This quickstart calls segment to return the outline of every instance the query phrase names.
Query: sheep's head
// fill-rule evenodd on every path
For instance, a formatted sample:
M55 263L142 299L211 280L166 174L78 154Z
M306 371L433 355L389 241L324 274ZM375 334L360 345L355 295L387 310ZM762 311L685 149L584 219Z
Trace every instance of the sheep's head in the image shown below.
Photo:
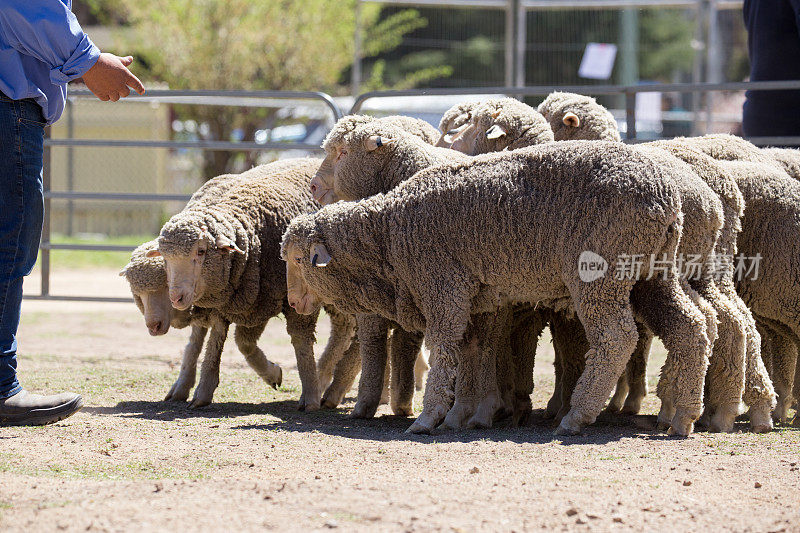
M133 252L131 260L120 273L129 283L135 303L144 316L145 323L151 336L163 335L169 331L170 326L179 327L185 327L189 322L189 311L177 311L171 305L163 259L159 257L147 257L147 253L153 250L157 250L157 241L151 241L140 246Z
M191 217L184 217L179 213L165 225L158 240L158 249L147 252L148 257L163 256L171 305L177 310L188 310L194 303L205 295L209 280L226 280L231 267L231 255L245 253L237 244L235 231L218 223L210 230L204 221Z
M420 139L385 121L375 120L355 127L343 134L334 136L329 135L323 146L326 152L326 156L310 185L312 193L317 201L325 205L340 201L355 201L385 191L387 185L382 177L382 171L392 157L400 139L411 140L422 143Z
M536 110L517 100L510 98L488 100L474 110L470 122L453 136L451 148L470 155L475 155L519 148L553 141L552 131L546 121Z
M286 262L287 292L287 298L290 306L300 314L312 314L318 311L324 303L322 297L312 287L314 280L319 280L320 276L324 277L325 271L332 259L324 243L320 242L316 236L311 217L301 216L292 221L283 238L281 253L282 259Z
M455 105L445 112L440 122L439 128L442 133L436 145L439 147L451 148L454 139L471 121L473 110L481 104L477 102L466 102Z
M571 140L600 140L621 141L617 124L613 116L606 108L596 102L594 98L573 93L553 92L539 105L538 110L549 123L556 141Z

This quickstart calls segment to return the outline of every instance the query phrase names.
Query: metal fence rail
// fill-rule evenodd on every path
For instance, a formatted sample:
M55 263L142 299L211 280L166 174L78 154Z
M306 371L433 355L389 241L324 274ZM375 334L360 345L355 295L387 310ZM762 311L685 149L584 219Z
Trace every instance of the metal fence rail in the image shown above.
M41 299L75 301L112 302L132 301L128 298L51 295L50 290L51 250L120 251L132 251L135 247L116 245L60 244L51 242L51 229L50 200L109 200L125 202L139 202L188 201L190 195L89 192L83 191L51 191L51 147L62 146L92 146L146 148L189 148L202 150L251 151L274 149L290 149L319 150L319 146L306 143L202 141L157 141L90 139L48 139L45 142L43 183L44 187L45 211L41 249L41 292L37 295L25 295L30 299ZM714 83L651 84L630 86L614 85L500 87L374 91L361 94L354 100L350 114L360 112L367 100L396 97L451 96L501 94L518 97L531 96L544 96L554 91L563 91L594 95L625 95L626 142L638 142L636 130L636 94L649 92L700 94L721 91L761 90L800 90L800 80L786 81ZM335 121L344 115L332 97L321 92L245 91L180 91L156 90L148 92L147 97L133 96L154 101L189 103L184 99L191 98L191 103L202 105L227 105L245 107L249 105L248 101L257 102L269 99L273 104L277 100L320 100L331 112ZM748 139L756 145L800 145L800 137L761 137ZM69 99L92 95L87 91L72 91Z

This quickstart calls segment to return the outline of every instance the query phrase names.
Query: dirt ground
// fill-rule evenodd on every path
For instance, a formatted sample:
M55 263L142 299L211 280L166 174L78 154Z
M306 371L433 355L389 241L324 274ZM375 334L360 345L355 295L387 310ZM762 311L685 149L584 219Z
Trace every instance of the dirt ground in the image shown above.
M260 344L269 357L284 367L284 385L275 392L258 379L229 341L224 354L220 385L213 405L199 410L161 401L177 375L180 351L188 331L171 331L164 337L150 338L134 305L25 301L20 339L20 371L26 387L39 391L73 390L84 395L86 406L79 414L51 427L0 429L0 531L167 531L250 530L507 531L547 530L800 531L800 429L787 427L765 435L750 434L743 420L734 434L697 433L686 439L675 439L652 429L659 402L649 394L641 417L603 417L580 437L557 437L540 413L553 388L551 344L545 338L537 358L533 417L525 427L438 433L428 437L403 434L411 419L392 417L383 405L375 420L355 421L346 417L354 402L354 389L341 409L306 414L296 411L299 383L291 347L280 320L271 322ZM125 288L114 271L56 272L55 290L125 295ZM652 391L664 350L659 348L649 364ZM320 321L319 345L327 339L327 320Z

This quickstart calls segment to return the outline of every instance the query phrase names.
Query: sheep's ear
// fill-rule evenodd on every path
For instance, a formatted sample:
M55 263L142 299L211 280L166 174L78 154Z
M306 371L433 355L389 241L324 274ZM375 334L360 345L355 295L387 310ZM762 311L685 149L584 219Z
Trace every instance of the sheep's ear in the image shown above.
M373 151L378 148L382 146L394 143L396 139L387 138L379 136L370 136L365 142L365 147L367 151Z
M495 124L486 131L486 135L488 139L496 139L505 136L507 132L499 125Z
M162 255L160 251L157 249L152 249L154 250L150 250L144 255L149 258L155 257L158 257Z
M121 270L118 274L121 277L125 277L127 273L127 268L128 268L127 266Z
M326 248L322 243L316 243L312 245L310 253L310 258L312 266L317 267L326 267L331 260L331 258Z
M452 143L456 136L468 126L468 124L463 124L457 128L451 129L445 133L443 137L446 142Z
M495 119L501 114L501 110L498 110L492 114L492 118Z
M241 254L245 253L231 240L221 236L216 239L215 245L217 249L224 250L230 253L237 252Z
M580 120L578 116L571 112L567 112L564 116L562 120L565 125L576 128L580 126Z

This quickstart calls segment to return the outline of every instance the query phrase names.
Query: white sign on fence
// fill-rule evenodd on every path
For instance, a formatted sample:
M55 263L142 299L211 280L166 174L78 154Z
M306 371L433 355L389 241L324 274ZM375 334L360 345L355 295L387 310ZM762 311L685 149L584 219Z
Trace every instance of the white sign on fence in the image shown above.
M617 51L617 46L613 44L603 43L587 43L585 50L579 69L578 75L584 78L605 80L610 78L613 68Z

